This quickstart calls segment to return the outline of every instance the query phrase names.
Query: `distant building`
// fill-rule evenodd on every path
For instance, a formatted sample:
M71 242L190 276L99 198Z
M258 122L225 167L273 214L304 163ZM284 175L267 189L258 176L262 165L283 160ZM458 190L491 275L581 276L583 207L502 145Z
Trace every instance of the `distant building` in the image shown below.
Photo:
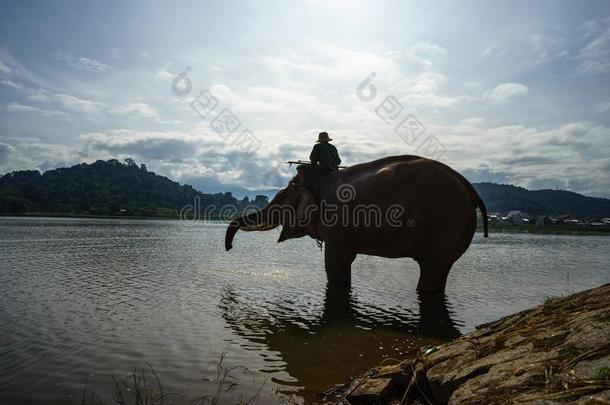
M512 224L518 225L522 225L525 223L523 217L522 212L518 210L513 210L508 213L507 216Z
M501 215L502 214L496 213L492 213L488 215L488 221L493 224L500 223Z

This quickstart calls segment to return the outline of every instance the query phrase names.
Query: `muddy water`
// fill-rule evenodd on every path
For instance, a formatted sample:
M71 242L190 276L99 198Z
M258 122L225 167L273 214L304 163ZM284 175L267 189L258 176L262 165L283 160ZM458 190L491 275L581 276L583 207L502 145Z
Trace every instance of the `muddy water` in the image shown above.
M316 394L388 358L403 358L425 346L443 342L472 329L475 325L542 303L547 296L563 295L610 282L610 237L497 234L485 239L478 233L470 249L451 271L445 300L423 300L414 292L419 270L410 259L394 260L359 256L353 267L353 286L350 291L327 289L323 267L323 255L310 238L277 243L278 232L237 234L232 252L223 251L224 224L213 223L189 225L176 221L113 220L28 218L0 218L0 403L80 403L85 384L106 400L113 397L112 375L125 376L151 362L168 392L175 392L174 403L186 403L192 398L214 392L218 360L224 352L224 366L247 366L248 372L237 368L238 388L221 396L227 403L254 395L262 385L259 402L281 402L317 399Z

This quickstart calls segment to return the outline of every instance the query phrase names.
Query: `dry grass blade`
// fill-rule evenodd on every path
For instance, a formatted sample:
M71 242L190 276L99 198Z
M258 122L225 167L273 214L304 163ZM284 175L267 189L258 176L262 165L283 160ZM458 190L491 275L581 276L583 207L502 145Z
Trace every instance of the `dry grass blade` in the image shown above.
M179 401L193 405L215 405L219 403L224 393L234 392L239 385L240 380L235 373L249 374L251 372L245 367L241 366L225 367L223 363L225 359L225 353L223 353L217 365L217 375L214 381L216 385L214 393L200 396L190 401L182 395L165 392L161 379L151 364L147 362L148 370L155 380L148 381L146 375L146 369L139 372L136 368L128 377L119 379L112 375L112 381L114 385L114 399L110 402L105 402L86 384L83 390L81 400L81 405L106 405L110 403L118 405L163 405L166 397L176 396ZM267 379L265 379L253 396L246 400L241 397L236 401L240 404L249 404L258 399Z

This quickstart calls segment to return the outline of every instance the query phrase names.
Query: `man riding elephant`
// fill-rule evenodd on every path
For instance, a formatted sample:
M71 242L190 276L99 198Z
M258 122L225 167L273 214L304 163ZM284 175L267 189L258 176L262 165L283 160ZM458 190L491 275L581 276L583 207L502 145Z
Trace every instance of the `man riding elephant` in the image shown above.
M338 169L341 162L337 149L330 141L332 141L327 132L320 132L318 136L317 142L312 149L310 156L311 165L301 165L297 167L297 172L301 183L304 183L306 170L311 175L319 176Z
M319 165L327 168L331 170L337 170L341 162L338 152L335 146L329 142L332 141L327 132L319 132L318 140L311 151L310 158L311 163L315 165Z

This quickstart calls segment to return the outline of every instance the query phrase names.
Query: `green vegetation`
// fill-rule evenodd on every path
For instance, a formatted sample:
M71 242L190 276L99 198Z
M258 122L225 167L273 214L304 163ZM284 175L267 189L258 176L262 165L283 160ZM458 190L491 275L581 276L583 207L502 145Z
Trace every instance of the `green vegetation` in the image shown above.
M587 352L587 349L581 347L573 346L569 346L561 353L568 357L575 357Z
M139 166L131 159L126 159L125 164L113 159L106 161L99 160L92 164L83 163L69 168L62 168L48 171L43 174L37 171L21 171L10 173L0 177L0 215L33 215L86 216L112 216L178 218L183 207L198 206L200 218L206 217L212 219L219 217L221 207L233 207L237 210L241 210L248 206L264 207L268 202L265 196L258 196L252 202L247 199L238 200L229 193L204 194L187 185L182 185L167 178L148 171L144 165ZM193 210L186 209L186 216L193 216Z
M548 296L544 297L544 304L546 305L551 303L555 301L560 297L551 296Z
M505 224L489 224L489 233L521 233L544 234L573 235L589 235L593 236L598 235L610 235L610 228L606 227L592 227L572 225L551 225L539 226L532 224L523 225ZM478 230L482 232L483 227L479 223Z
M602 380L610 380L610 367L606 366L604 366L595 371L595 379Z

